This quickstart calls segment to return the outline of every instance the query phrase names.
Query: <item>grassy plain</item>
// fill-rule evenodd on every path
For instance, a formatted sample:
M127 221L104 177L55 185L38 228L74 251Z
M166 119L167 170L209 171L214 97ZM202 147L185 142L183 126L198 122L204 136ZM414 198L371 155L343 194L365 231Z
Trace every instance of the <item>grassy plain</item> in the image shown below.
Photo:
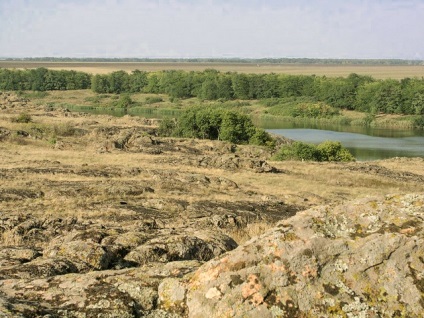
M229 213L243 211L258 212L261 217L244 228L226 229L240 242L265 229L268 221L276 219L267 215L278 205L283 213L323 204L337 203L359 197L424 191L424 159L398 158L384 161L343 163L283 162L269 162L272 153L269 149L252 146L239 146L235 149L225 142L155 137L155 121L137 117L117 117L67 112L60 109L49 110L45 101L39 100L18 107L15 102L5 103L0 117L0 175L2 181L0 188L0 210L6 215L24 215L29 213L40 216L47 215L58 217L72 216L94 221L99 218L111 221L127 213L144 213L151 208L159 219L163 216L175 223L186 213L201 211L207 216L209 209ZM257 160L267 160L269 164L278 169L279 173L259 173L252 168ZM25 111L33 120L28 123L16 123L13 119Z
M408 66L354 65L309 65L277 64L260 64L238 63L223 63L161 62L44 62L22 61L0 61L0 68L5 68L28 69L42 67L54 70L73 70L86 72L94 74L104 74L120 70L130 72L137 69L151 72L165 70L202 71L206 69L215 69L224 72L254 73L257 74L270 73L298 75L313 75L335 77L345 77L352 73L356 73L362 75L369 75L375 78L380 79L392 78L393 79L400 79L408 77L416 77L420 78L424 76L424 65Z

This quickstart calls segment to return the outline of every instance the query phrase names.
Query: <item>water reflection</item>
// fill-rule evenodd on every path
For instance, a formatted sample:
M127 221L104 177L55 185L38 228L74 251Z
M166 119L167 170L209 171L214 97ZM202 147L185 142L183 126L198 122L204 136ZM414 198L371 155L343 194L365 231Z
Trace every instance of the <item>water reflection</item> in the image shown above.
M346 132L362 134L370 136L387 137L397 138L400 137L424 136L424 130L413 130L409 129L405 130L395 129L390 129L356 126L344 125L324 124L318 123L314 121L307 121L298 123L288 122L284 122L276 120L258 119L254 119L255 124L265 129L309 129L324 130L342 132Z
M315 129L268 129L269 132L295 140L317 144L327 140L340 141L344 146L350 150L357 160L364 161L390 158L395 157L424 157L424 136L394 137L389 137L384 133L385 137L373 136L357 133L335 131ZM398 136L399 134L395 131L392 135Z

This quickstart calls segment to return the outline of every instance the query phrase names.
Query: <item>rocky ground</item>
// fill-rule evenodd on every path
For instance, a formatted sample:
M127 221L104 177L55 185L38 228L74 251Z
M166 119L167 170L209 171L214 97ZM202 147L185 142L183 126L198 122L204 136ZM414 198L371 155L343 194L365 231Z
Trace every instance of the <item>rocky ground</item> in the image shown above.
M210 141L162 138L155 135L155 120L128 117L118 118L75 113L34 104L13 94L2 93L0 100L0 317L315 317L421 317L424 311L424 252L423 248L424 176L424 160L400 158L369 163L343 163L271 162L269 149ZM31 123L20 123L15 121L25 111L31 115Z

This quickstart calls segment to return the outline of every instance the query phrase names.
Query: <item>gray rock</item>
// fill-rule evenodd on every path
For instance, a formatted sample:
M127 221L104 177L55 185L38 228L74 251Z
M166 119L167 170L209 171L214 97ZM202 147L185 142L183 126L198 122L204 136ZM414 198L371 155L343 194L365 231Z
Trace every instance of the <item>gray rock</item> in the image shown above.
M21 263L28 262L40 256L41 255L37 250L29 248L23 247L0 247L0 262L6 259L19 261ZM0 265L1 267L1 262Z
M186 290L180 280L173 278L168 278L163 280L160 284L158 289L159 301L159 307L169 312L172 312L184 315L186 308L185 300L186 294Z
M88 269L92 269L99 270L108 269L113 259L113 254L108 251L102 246L100 244L89 241L84 241L79 240L75 241L67 242L57 246L51 247L45 251L45 254L51 257L62 257L74 262L78 267L82 271Z
M155 238L151 239L142 245L133 250L126 255L124 259L139 264L146 264L149 262L165 262L181 260L193 260L206 261L227 251L234 249L237 245L233 239L223 234L204 231L190 231L190 229L180 230L181 231L171 230L164 230L157 233Z
M53 317L142 317L146 315L153 317L179 317L179 315L165 312L157 307L158 293L158 288L163 280L170 279L181 279L198 268L201 264L195 261L184 261L182 262L172 262L165 264L152 264L138 268L115 270L95 271L83 274L68 274L45 278L27 279L5 279L0 281L0 317L14 317L42 317L49 314Z
M19 264L12 266L4 267L0 269L0 279L12 279L10 278L28 279L43 278L70 273L74 273L78 272L77 266L70 261L66 259L56 258L38 258L30 262L23 264Z
M188 284L187 301L190 317L379 317L422 317L424 310L423 286L424 261L424 241L423 232L424 194L360 200L334 207L329 206L316 208L302 212L291 218L281 222L273 229L261 236L251 240L244 245L207 263L196 272Z

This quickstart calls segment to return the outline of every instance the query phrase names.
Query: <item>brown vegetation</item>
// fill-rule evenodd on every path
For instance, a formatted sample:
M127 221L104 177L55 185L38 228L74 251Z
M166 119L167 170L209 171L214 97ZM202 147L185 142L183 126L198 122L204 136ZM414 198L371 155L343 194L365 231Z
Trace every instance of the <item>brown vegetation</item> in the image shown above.
M424 160L399 158L384 161L344 163L270 162L270 149L252 146L234 146L225 142L157 137L155 120L125 116L120 118L69 112L65 110L52 110L41 102L36 105L13 96L13 102L3 102L0 118L0 276L1 283L0 314L5 312L17 317L26 317L25 313L43 316L49 314L60 317L75 317L80 313L94 316L101 312L112 312L123 317L139 317L156 310L173 310L166 301L168 286L175 297L180 284L171 279L194 271L204 262L234 248L245 241L262 233L278 221L283 220L306 208L343 202L349 199L393 193L424 192ZM17 123L14 119L26 112L32 121ZM174 299L171 304L179 303Z
M356 73L362 75L369 75L379 79L393 78L394 79L401 79L407 77L417 77L421 78L424 74L424 67L419 65L403 65L399 66L381 65L320 65L310 64L306 65L278 64L262 64L230 63L219 63L163 62L45 62L23 61L0 61L0 68L9 68L26 69L42 67L55 70L73 70L97 74L105 74L120 70L128 72L138 69L144 71L178 70L193 71L202 71L206 69L214 69L225 72L232 72L262 74L267 73L282 73L296 75L312 75L336 77L341 76L345 77L352 73Z

